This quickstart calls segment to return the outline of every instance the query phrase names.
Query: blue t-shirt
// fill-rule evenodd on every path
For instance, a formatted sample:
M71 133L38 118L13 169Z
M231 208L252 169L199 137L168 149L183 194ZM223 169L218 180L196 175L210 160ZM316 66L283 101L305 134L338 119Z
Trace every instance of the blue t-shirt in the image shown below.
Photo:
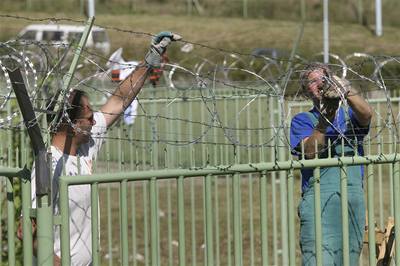
M344 135L346 140L353 142L350 144L354 147L357 141L358 155L364 155L364 152L362 144L364 137L368 134L369 126L363 127L359 124L351 107L345 110L342 106L338 111L332 126L328 126L326 132L326 144L330 138L331 144L341 144L341 136ZM301 141L312 134L315 127L315 122L312 118L317 121L320 116L320 114L316 107L315 107L308 112L297 113L291 121L290 134L290 142L292 154L297 155L301 155ZM309 186L308 181L313 174L313 169L310 168L301 170L302 178L302 186L303 190Z

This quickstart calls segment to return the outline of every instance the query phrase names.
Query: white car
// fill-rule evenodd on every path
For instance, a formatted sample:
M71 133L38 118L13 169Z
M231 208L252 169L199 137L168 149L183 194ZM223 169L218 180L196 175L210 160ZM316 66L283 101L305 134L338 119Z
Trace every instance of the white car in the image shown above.
M74 41L79 42L80 39L85 29L84 26L69 25L61 24L31 24L24 28L18 35L18 39L22 41L33 42L46 42L51 43L55 45L59 44L63 44L67 45ZM101 54L107 55L110 51L110 42L106 31L102 28L95 26L93 26L89 35L86 43L86 47L93 48L103 53Z

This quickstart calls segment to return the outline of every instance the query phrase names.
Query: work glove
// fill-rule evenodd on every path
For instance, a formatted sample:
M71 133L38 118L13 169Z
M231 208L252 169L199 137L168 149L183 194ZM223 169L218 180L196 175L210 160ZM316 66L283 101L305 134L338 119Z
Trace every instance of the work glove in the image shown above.
M323 99L338 99L338 100L342 99L346 99L349 93L351 87L349 81L345 79L339 78L338 76L334 75L331 79L326 82L326 87L325 85L321 94Z
M169 44L173 41L177 41L182 39L183 38L179 35L175 34L171 32L164 31L159 33L152 39L152 40L149 51L148 52L145 57L145 64L151 68L157 68L161 66L162 58L162 56L165 52Z

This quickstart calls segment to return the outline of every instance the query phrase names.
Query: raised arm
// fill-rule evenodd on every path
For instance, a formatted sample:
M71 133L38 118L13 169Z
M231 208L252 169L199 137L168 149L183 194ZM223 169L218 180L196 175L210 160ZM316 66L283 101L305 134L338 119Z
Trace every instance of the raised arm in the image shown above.
M335 83L339 90L345 93L345 97L347 102L354 112L354 114L360 126L364 126L365 127L369 125L372 118L373 112L372 108L355 88L351 86L350 82L345 79L342 79L336 76L334 76Z
M110 127L120 116L135 98L142 88L150 70L154 67L159 67L161 63L162 57L166 50L168 45L173 41L180 40L180 36L171 32L161 32L153 38L149 51L146 55L144 60L126 79L122 81L100 110L105 116L107 127Z

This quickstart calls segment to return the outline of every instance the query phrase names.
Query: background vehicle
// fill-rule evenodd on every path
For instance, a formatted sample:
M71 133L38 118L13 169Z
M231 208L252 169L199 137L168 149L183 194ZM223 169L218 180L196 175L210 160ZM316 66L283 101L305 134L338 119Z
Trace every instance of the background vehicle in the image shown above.
M73 42L79 42L84 30L84 26L80 26L59 24L31 24L23 29L18 35L19 40L26 41L49 42L53 44L65 44L67 45ZM110 42L106 31L102 28L94 26L91 31L87 40L86 47L95 49L99 51L104 54L108 54L110 51Z

